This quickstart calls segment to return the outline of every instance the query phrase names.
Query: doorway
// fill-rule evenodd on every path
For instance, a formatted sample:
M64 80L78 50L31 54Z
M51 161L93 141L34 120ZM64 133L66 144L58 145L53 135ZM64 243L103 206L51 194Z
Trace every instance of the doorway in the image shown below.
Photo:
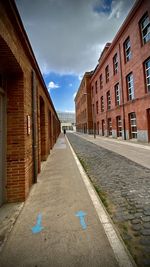
M5 175L5 143L5 139L4 141L5 135L4 136L5 128L5 103L4 92L2 88L0 88L0 207L3 204L4 200L4 193Z
M102 120L102 136L106 135L105 134L105 122L106 121Z

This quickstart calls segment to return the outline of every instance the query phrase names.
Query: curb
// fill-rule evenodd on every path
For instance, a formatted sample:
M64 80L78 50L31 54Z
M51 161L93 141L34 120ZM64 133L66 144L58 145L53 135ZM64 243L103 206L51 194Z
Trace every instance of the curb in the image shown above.
M113 251L116 259L120 267L135 267L137 266L134 260L129 252L126 247L122 239L114 225L100 198L95 190L86 173L82 166L73 149L66 135L66 139L68 143L79 170L85 185L93 204L95 208L101 224L102 224L104 231L107 237Z

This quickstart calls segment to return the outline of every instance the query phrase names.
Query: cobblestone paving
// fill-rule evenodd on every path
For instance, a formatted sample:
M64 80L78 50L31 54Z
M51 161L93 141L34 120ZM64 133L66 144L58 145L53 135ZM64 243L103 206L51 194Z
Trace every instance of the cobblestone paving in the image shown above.
M123 239L134 258L138 266L150 266L150 170L118 154L93 144L73 134L68 133L67 136L74 150L84 165L89 176L93 182L103 193L103 199L105 195L105 204L107 203L110 214L114 222L117 226Z

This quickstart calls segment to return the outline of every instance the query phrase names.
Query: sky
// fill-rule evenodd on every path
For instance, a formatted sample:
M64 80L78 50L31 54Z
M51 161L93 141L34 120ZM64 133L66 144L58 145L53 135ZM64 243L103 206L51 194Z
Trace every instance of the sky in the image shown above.
M15 0L26 31L38 63L56 110L59 111L73 112L75 110L74 99L82 78L85 72L93 70L96 66L101 53L106 43L112 41L135 1L136 0Z

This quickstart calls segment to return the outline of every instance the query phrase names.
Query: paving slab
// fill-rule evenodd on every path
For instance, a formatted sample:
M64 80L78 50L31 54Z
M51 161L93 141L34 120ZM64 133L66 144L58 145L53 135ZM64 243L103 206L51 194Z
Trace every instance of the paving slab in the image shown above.
M140 267L145 267L150 259L150 255L147 251L147 247L149 246L150 230L149 226L150 218L150 169L143 166L118 153L114 152L113 150L102 147L98 140L98 144L79 135L69 133L67 135L75 151L83 165L88 175L99 191L102 198L107 206L113 220L117 226L124 240ZM128 152L130 155L130 150ZM126 151L127 153L127 146Z
M93 267L100 266L114 267L123 266L131 266L130 257L127 265L119 262L109 241L103 227L92 201L86 188L80 172L67 141L65 137L61 134L52 152L47 161L43 166L43 170L39 176L37 184L33 186L30 194L18 218L0 255L0 267L35 267L60 266L64 267L85 266ZM105 225L109 228L110 224ZM109 229L106 230L110 233Z

